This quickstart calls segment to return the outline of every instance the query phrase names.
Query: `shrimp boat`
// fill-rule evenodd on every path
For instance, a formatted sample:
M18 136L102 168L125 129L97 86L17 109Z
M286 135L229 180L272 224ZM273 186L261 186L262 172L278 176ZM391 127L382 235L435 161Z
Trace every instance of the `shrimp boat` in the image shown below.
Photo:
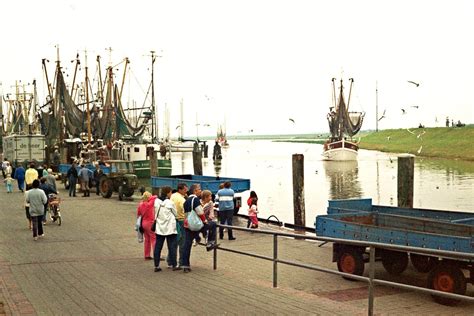
M343 92L343 82L341 78L340 85L339 96L336 101L336 97L335 78L332 79L333 89L333 94L334 106L330 106L330 111L327 116L331 137L324 143L323 150L323 156L325 160L348 161L357 159L359 147L358 142L353 140L352 137L359 132L361 128L365 112L349 112L349 105L353 82L352 78L349 79L350 85L348 100L347 105L346 105Z

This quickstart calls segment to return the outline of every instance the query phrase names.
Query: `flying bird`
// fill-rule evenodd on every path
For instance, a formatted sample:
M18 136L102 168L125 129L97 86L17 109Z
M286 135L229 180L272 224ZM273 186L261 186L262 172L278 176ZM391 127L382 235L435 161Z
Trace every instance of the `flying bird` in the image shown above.
M377 120L379 121L383 119L384 118L385 118L386 109L385 111L384 109L382 116Z
M176 128L176 130L182 126L178 125Z
M420 84L412 81L407 81L412 84L413 84L417 87L419 87Z
M288 119L293 123L295 123L294 119L290 118Z
M406 114L406 110L402 108L401 107L402 115Z
M417 105L413 105L415 106L410 106L417 109L420 107Z

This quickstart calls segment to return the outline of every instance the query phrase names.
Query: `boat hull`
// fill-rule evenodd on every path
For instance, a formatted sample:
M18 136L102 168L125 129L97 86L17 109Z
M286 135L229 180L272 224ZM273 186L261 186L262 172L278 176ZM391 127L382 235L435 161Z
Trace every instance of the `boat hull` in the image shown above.
M151 174L150 164L150 160L137 160L132 162L134 167L134 171L138 178L150 178ZM157 165L156 163L157 168L156 173L159 176L170 176L172 171L171 160L163 159L157 159Z
M323 156L325 160L342 161L348 161L357 160L358 154L358 150L359 148L357 143L352 142L344 140L339 141L331 142L325 142L324 147Z

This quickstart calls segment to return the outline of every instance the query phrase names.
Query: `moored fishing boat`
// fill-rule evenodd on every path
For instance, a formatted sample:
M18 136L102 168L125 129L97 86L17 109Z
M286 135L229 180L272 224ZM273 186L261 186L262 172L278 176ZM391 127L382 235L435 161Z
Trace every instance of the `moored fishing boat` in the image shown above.
M358 133L361 127L365 113L363 112L349 112L349 105L353 82L353 78L349 79L351 83L350 88L347 105L345 103L343 91L343 83L341 79L340 84L340 88L339 97L336 104L335 78L332 79L333 87L333 94L334 106L330 107L330 111L327 115L331 136L325 143L323 147L323 155L325 160L357 160L359 146L358 142L352 139L353 136Z

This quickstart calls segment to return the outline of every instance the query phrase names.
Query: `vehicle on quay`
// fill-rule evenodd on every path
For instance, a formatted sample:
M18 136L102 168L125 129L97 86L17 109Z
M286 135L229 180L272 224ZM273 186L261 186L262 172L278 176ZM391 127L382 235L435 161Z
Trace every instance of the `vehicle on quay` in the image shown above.
M132 162L124 160L110 160L105 162L108 167L110 172L106 174L104 173L100 179L99 187L101 194L104 198L110 198L114 192L118 193L119 200L122 201L126 197L131 197L136 189L138 189L139 184L137 176L134 172L134 170Z
M375 260L379 259L387 272L393 275L398 275L405 271L410 260L413 266L418 272L427 273L427 284L430 289L458 294L466 295L467 283L474 284L474 261L470 259L458 259L464 254L474 254L474 213L412 208L406 208L372 205L372 199L351 199L347 200L330 200L326 215L320 215L316 217L315 227L317 236L379 243L380 244L406 246L414 248L413 252L405 252L386 249L382 247L375 249ZM356 246L342 243L333 243L333 262L337 262L337 268L341 272L357 275L362 275L364 271L364 266L368 259L367 247ZM439 250L451 253L461 253L455 259L451 257L432 256L416 253L416 248ZM450 305L458 302L451 299L433 295L434 300L442 304Z

